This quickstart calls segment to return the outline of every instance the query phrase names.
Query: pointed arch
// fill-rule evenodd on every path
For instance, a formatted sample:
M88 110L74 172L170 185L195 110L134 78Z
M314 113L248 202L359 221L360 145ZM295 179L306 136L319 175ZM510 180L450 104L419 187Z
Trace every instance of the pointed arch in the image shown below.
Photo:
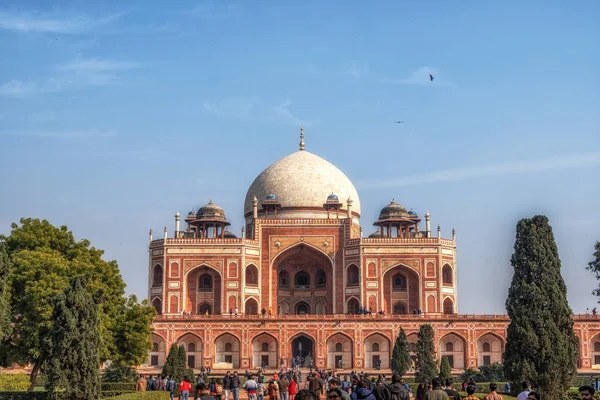
M246 299L245 304L245 314L248 315L258 315L259 313L259 304L257 300L253 297L250 297Z
M391 351L391 342L389 338L380 333L373 333L364 339L365 347L364 345L365 355L365 367L368 369L372 369L377 368L378 363L380 363L380 368L387 369L390 367Z
M212 314L218 314L222 313L223 295L224 291L223 280L223 275L221 271L209 264L204 262L194 266L188 271L183 274L183 293L184 297L182 301L182 308L187 312L199 313L198 305L205 302L210 304ZM210 280L203 280L201 288L200 283L200 277L210 277Z
M160 264L155 264L153 268L152 274L153 278L152 283L152 287L162 287L163 285L163 278L164 274L162 265Z
M594 365L600 365L600 334L596 334L590 339L589 346L591 358L591 364Z
M360 312L360 303L359 301L356 297L352 296L347 299L346 304L346 309L347 313L352 314L359 314Z
M215 347L215 364L214 368L224 369L233 368L240 368L240 349L241 343L239 338L230 333L223 333L214 339Z
M504 339L493 332L488 332L479 336L477 339L478 366L491 364L497 362L502 362L504 347Z
M323 299L319 299L321 300L317 300L315 304L315 314L319 315L323 315L327 314L327 304L325 300Z
M152 300L151 304L155 309L157 313L157 315L162 315L163 308L162 301L160 297L156 297Z
M248 286L258 286L259 282L259 271L255 264L250 263L252 264L247 265L245 269L245 285Z
M454 302L452 298L448 297L446 297L443 302L443 313L446 314L455 314L454 306Z
M442 284L446 286L453 286L453 280L454 282L453 275L453 268L447 263L445 263L442 268Z
M352 263L346 267L346 286L349 287L356 287L360 285L360 272L359 268L356 264Z
M289 354L288 352L289 359L295 358L301 354L300 362L300 366L305 367L309 367L311 364L316 365L314 361L318 357L317 350L316 341L315 337L308 333L304 332L299 332L288 339L289 347ZM302 343L302 350L298 347Z
M191 332L186 332L177 339L177 345L183 345L186 351L186 366L189 368L199 368L202 364L202 355L203 341L201 337L195 333Z
M327 353L327 367L335 369L336 368L353 368L353 354L354 340L348 335L342 332L338 332L331 335L326 339Z
M327 253L321 249L309 243L301 241L303 242L298 242L286 248L274 257L270 263L272 267L278 263L278 259L287 253L294 249L298 247L302 248L303 247L307 247L311 249L311 250L315 250L329 260L329 261L332 266L331 259Z
M440 356L445 356L447 357L451 367L455 369L464 369L466 365L466 339L462 336L455 332L444 335L439 341L439 350Z
M422 309L421 304L421 278L420 273L411 266L402 263L398 263L384 271L382 279L383 298L386 309L384 311L388 314L394 314L394 306L398 300L403 300L406 306L407 313L413 310L418 310Z
M253 367L256 368L266 367L271 368L277 368L278 352L278 341L276 337L271 334L266 332L262 332L254 336L251 341L253 350L252 354L253 360Z
M278 305L279 309L279 315L289 315L290 313L290 305L288 301L286 300L281 300Z
M161 367L164 365L166 358L166 342L163 336L162 336L154 332L151 335L151 339L152 347L148 354L147 364L154 367Z

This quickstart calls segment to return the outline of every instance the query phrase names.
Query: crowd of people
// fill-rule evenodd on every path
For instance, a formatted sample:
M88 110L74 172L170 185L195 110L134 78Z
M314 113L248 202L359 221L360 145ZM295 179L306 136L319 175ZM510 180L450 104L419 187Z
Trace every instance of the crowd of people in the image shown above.
M392 374L390 385L385 375L370 376L353 371L342 378L338 376L336 371L311 370L304 378L301 370L297 369L278 372L268 376L260 368L257 373L244 372L246 380L243 384L237 371L228 371L222 379L222 385L213 378L209 378L208 371L202 370L193 383L186 377L179 384L169 377L149 376L148 381L141 375L136 384L136 391L168 391L172 400L179 390L179 400L215 400L216 396L223 400L240 400L240 390L246 390L248 400L319 400L324 396L326 400L411 400L479 400L474 394L477 388L473 379L462 383L462 391L467 393L466 397L462 397L454 387L453 379L448 379L444 382L436 377L427 385L419 384L415 394L398 374ZM542 400L539 392L533 390L528 382L523 382L516 400ZM503 396L498 393L497 383L490 383L488 393L484 396L484 400L503 400ZM579 388L580 398L584 400L592 400L595 392L595 387L586 385ZM511 386L507 383L504 388L504 392L509 394Z

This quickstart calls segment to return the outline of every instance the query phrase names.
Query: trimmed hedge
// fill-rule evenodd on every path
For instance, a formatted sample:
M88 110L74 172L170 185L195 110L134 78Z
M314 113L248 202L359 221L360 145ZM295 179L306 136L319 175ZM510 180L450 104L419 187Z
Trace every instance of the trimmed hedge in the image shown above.
M21 391L25 391L29 388L30 384L29 380L29 376L25 374L0 374L0 391L15 392Z
M110 397L109 399L116 400L164 400L170 398L170 393L165 391L148 391L146 392L137 392L125 394L114 397Z
M24 391L19 392L0 392L0 400L46 400L49 398L47 392L31 392L31 393Z

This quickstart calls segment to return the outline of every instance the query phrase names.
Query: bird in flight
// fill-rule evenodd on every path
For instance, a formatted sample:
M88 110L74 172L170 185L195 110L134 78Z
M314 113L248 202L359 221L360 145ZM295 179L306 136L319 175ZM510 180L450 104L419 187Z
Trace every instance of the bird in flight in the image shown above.
M396 123L400 123L398 124L404 123L404 121L395 121Z
M435 79L433 75L431 74L429 74L430 81L433 81Z

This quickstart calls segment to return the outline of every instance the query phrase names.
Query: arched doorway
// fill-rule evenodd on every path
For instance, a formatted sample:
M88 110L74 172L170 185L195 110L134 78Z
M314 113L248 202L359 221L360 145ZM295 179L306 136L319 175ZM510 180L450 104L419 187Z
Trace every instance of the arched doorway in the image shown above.
M152 305L155 309L157 313L157 315L161 315L162 313L162 303L161 299L157 297L153 300L152 301Z
M421 310L420 297L420 279L418 274L412 269L403 265L398 265L389 269L384 273L383 282L383 295L385 308L385 312L389 314L396 313L400 313L404 314L413 312L415 310ZM405 305L403 310L399 304L399 303Z
M327 339L327 367L333 369L337 368L342 369L344 368L348 369L353 367L353 355L352 357L353 344L352 340L347 336L338 332Z
M279 302L279 314L282 315L289 315L290 307L290 306L288 302L289 301L283 300Z
M497 336L493 334L489 333L483 335L477 340L478 360L478 366L485 366L489 365L493 363L502 363L503 347L503 341Z
M183 345L186 351L186 355L187 359L186 362L188 368L200 368L202 364L202 341L199 337L191 333L187 333L179 338L177 342L178 345Z
M160 336L152 332L151 336L152 346L151 350L148 354L148 365L155 367L163 367L166 359L165 350L166 352L166 345L164 339Z
M258 269L255 265L251 264L246 267L246 272L245 276L246 282L245 281L246 286L258 286Z
M464 369L466 364L465 361L465 340L461 337L454 333L450 333L442 338L439 343L439 350L440 356L447 356L450 366L455 369Z
M391 357L390 350L390 342L386 337L380 334L374 334L365 339L365 365L367 369L375 369L379 361L381 369L389 369Z
M219 369L225 369L240 368L240 343L239 339L231 334L227 333L218 337L215 341L215 346L216 350L215 355L215 364L212 368Z
M153 269L153 279L152 286L155 287L159 287L163 286L163 268L160 264L156 264Z
M273 336L264 333L255 337L252 342L253 354L253 368L277 368L278 357L277 354L277 341Z
M186 285L185 290L185 302L183 308L186 312L191 312L197 314L205 314L208 307L210 313L218 314L222 313L221 305L222 281L220 273L211 267L206 265L201 265L191 270L187 275L185 281ZM199 308L200 306L204 307L201 311Z
M298 315L305 315L310 314L310 305L305 301L299 301L295 306L295 314Z
M245 307L245 314L250 315L258 315L258 303L254 298L250 298L246 300Z
M201 315L206 315L206 314L210 315L211 313L211 307L209 303L206 302L202 302L198 307L198 313Z
M454 303L451 298L447 297L449 298L444 299L443 304L443 310L444 314L454 314Z
M360 279L359 274L359 268L354 264L352 264L346 268L346 285L349 287L355 287L359 286Z
M277 278L276 283L271 289L271 294L276 297L278 306L285 300L291 306L289 312L293 315L314 313L317 308L317 301L325 300L325 305L319 307L319 311L327 310L328 314L334 311L333 296L333 284L334 280L332 262L326 254L306 243L299 243L283 251L274 260L273 265Z
M305 335L301 334L292 340L291 347L291 357L295 359L295 364L299 366L307 368L311 366L315 367L315 355L313 351L314 347L314 343L312 339Z
M445 264L442 268L442 282L444 286L452 286L453 284L453 271L449 264Z
M347 313L352 314L360 314L360 309L359 311L360 306L359 302L355 297L351 297L347 302Z

